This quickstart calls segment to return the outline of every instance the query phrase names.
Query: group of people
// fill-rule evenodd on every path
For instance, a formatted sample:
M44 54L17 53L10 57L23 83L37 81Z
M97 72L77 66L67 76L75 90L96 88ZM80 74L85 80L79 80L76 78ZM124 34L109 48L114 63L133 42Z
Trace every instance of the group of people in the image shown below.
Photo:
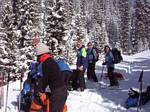
M85 79L84 75L87 68L87 76L88 80L92 80L96 82L98 82L98 80L96 76L95 71L96 57L97 59L96 54L96 50L95 50L93 45L92 42L90 42L87 44L88 48L86 49L84 45L83 46L82 41L78 41L77 44L78 51L77 54L77 64L76 62L77 67L76 70L77 68L79 79L79 89L80 91L84 91L85 88L86 90Z
M50 112L63 112L64 106L67 99L68 93L68 87L69 79L71 75L72 71L64 65L62 63L63 60L64 62L63 56L61 56L61 55L63 51L61 49L59 52L59 57L56 58L58 59L54 59L54 56L50 53L49 48L48 46L47 46L43 43L36 37L34 37L32 43L33 47L35 50L37 58L37 62L40 63L42 71L42 75L41 75L39 80L36 80L36 87L34 91L34 93L38 96L45 92L45 91L47 87L48 86L50 90L50 94L49 96L50 100L49 104L51 108L50 107ZM87 44L87 48L84 46L81 40L80 40L76 42L77 52L77 58L76 69L78 77L79 87L78 86L79 91L84 91L84 89L86 89L85 79L84 75L87 68L87 79L89 80L93 80L94 82L98 82L98 80L95 73L95 67L97 60L97 53L95 48L94 50L94 46L92 42L90 42ZM114 80L112 73L114 71L113 56L112 54L109 46L106 46L104 50L106 55L105 56L105 61L103 64L103 65L107 65L108 70L108 74L110 81L110 86L114 86L118 85L118 82ZM61 70L63 67L66 68L63 70ZM35 97L34 97L35 99L37 98ZM59 66L64 66L62 67Z
M97 75L96 77L95 71L95 67L97 60L97 54L96 49L92 42L89 42L87 45L87 50L85 47L80 40L79 42L78 40L77 45L78 49L77 58L77 69L81 75L78 76L80 76L79 79L79 86L81 91L82 91L86 88L85 83L84 75L86 68L87 70L87 79L89 80L93 80L94 82L98 82ZM104 48L105 57L105 61L101 64L104 66L105 64L107 68L107 74L110 81L110 86L119 86L119 84L117 79L114 74L113 76L114 68L114 58L110 48L107 44Z

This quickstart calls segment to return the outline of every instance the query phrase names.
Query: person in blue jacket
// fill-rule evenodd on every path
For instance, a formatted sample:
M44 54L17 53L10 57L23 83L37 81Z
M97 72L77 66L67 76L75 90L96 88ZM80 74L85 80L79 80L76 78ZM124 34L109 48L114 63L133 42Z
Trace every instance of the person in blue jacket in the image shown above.
M95 73L95 67L97 55L96 56L96 51L93 46L92 42L90 42L86 45L88 46L87 51L88 66L87 71L87 77L89 80L93 80L94 82L98 82L98 80Z
M113 76L114 68L114 63L113 62L114 58L110 48L107 44L104 48L105 56L105 62L102 64L107 66L107 72L110 82L110 86L119 86L117 79L115 76L114 74Z
M78 73L79 87L79 91L84 91L85 87L86 88L84 75L85 71L86 70L88 65L87 60L87 54L85 46L82 44L81 40L78 40L77 45L78 50L77 51L77 61L76 65Z

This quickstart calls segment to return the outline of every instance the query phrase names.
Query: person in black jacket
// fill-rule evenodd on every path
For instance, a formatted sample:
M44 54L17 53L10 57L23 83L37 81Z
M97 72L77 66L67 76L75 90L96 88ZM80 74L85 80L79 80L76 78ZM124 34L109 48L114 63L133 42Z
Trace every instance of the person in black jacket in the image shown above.
M50 55L48 46L40 42L35 38L34 40L33 38L33 43L32 43L35 49L37 56L37 61L41 63L42 63L42 69L43 75L39 81L38 81L36 90L34 90L40 94L40 92L44 92L46 87L49 86L51 92L50 99L50 112L63 112L63 107L66 101L67 97L67 89L65 84L62 78L62 75L58 65L56 61L52 58L54 56Z

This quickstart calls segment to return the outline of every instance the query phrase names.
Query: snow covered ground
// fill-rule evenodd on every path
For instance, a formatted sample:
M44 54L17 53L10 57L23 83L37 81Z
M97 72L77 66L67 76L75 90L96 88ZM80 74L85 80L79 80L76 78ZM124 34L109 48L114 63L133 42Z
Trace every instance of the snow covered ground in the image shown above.
M144 83L143 84L143 89L144 91L149 84L150 86L150 50L130 56L123 56L124 61L119 64L116 65L116 71L123 74L125 78L125 80L119 81L121 89L116 90L104 89L100 89L100 85L91 81L86 81L87 89L83 92L72 91L69 95L67 100L68 112L136 112L136 108L131 108L127 111L124 107L124 103L128 96L128 90L131 86L132 87L138 90L139 86L138 78L142 69L144 70L144 74L143 79ZM9 85L8 104L7 112L17 112L17 110L15 106L14 105L16 101L16 97L19 93L20 83L19 81L12 83ZM97 77L100 78L102 66L101 65L102 62L98 61L100 62L97 62L96 71ZM142 107L142 112L150 112L150 102L143 106ZM102 80L103 84L109 84L109 80L104 79ZM4 98L5 102L6 90L6 86L4 89L5 93ZM0 112L5 112L4 108L0 110ZM106 69L104 69L104 72L106 72Z

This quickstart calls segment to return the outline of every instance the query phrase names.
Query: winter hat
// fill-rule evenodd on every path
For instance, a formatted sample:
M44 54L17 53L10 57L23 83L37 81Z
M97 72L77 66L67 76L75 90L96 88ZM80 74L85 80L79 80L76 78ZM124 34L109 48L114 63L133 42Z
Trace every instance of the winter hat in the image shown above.
M35 51L36 49L36 54L39 55L51 52L49 51L49 47L43 43L39 42L36 46Z

